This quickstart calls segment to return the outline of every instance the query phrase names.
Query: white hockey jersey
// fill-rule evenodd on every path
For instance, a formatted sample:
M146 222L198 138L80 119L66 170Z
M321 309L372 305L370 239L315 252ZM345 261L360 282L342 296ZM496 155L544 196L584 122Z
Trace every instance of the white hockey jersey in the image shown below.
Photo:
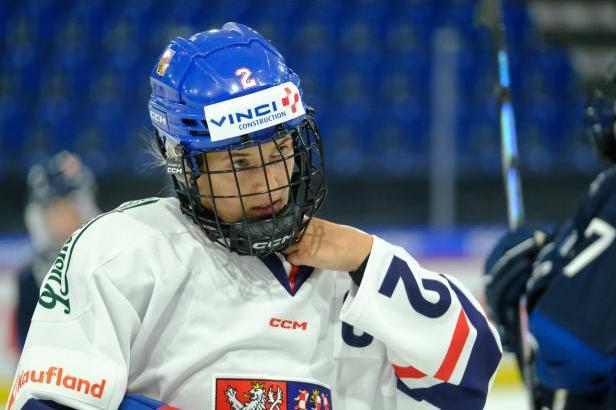
M262 258L237 255L208 240L199 228L181 213L176 198L152 198L126 204L87 223L68 239L43 282L38 303L10 393L8 410L19 410L29 398L50 400L78 409L117 409L126 393L138 393L183 409L248 410L323 409L335 410L440 408L447 409L479 409L483 406L501 355L500 340L478 304L455 278L424 270L407 252L376 237L360 287L354 285L347 273L291 266L279 255Z

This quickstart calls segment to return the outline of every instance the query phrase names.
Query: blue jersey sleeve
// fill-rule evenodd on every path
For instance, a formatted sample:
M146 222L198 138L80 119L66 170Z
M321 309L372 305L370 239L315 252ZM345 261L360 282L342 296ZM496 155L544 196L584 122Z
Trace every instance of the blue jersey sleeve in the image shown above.
M170 406L165 403L140 395L128 393L124 398L120 405L119 410L179 410L177 407ZM32 398L28 400L25 404L22 410L72 410L72 408L67 406L62 405L50 400L41 400Z
M616 290L616 276L613 268L616 262L616 172L610 171L599 176L590 189L573 221L553 244L539 258L529 285L540 281L542 277L550 277L549 283L534 305L529 320L529 327L538 344L537 359L537 371L540 382L551 388L563 388L573 392L590 393L611 388L616 382L616 306L613 301Z

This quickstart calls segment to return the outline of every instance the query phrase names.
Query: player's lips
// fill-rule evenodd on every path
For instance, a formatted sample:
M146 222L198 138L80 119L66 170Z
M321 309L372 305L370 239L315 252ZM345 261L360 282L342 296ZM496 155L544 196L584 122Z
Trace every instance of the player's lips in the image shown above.
M252 207L251 207L249 211L252 216L258 218L270 217L272 215L279 212L284 206L281 199L278 199L273 202Z

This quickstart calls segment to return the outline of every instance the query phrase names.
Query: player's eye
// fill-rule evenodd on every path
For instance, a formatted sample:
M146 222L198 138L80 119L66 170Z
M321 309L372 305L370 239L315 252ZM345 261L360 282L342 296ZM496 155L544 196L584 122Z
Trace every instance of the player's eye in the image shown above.
M279 158L282 157L288 157L291 150L291 146L290 142L285 142L277 147L276 152L275 150L274 156Z
M248 160L244 158L233 159L233 165L236 170L244 169L245 168L249 166L250 166L250 164Z

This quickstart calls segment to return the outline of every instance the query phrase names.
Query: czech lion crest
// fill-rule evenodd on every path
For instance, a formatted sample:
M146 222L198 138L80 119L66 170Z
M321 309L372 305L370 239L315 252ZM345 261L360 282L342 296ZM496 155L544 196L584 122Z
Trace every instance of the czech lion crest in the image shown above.
M237 389L229 385L225 390L225 395L231 410L281 410L281 406L283 402L283 393L279 386L274 389L271 385L266 392L265 383L254 382L251 386L250 390L246 393L243 394L245 400L241 401L237 396Z

